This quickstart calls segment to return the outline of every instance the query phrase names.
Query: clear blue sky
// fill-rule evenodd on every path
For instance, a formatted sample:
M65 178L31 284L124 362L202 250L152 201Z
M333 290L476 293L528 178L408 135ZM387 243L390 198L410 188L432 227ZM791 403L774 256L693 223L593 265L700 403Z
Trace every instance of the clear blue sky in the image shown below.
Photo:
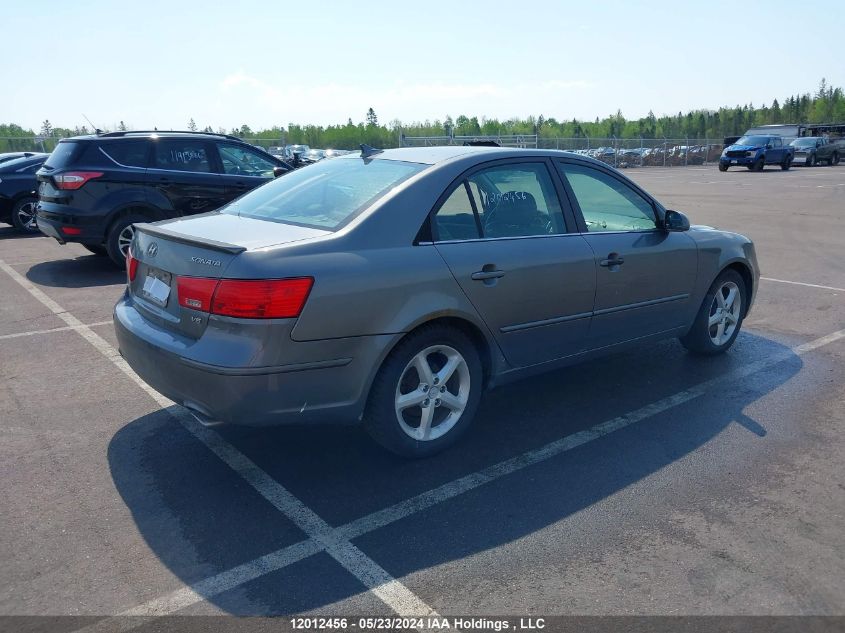
M845 21L845 1L818 1L805 11L799 3L778 1L570 2L458 1L370 2L241 0L237 2L40 0L8 3L2 11L3 53L0 122L14 122L37 130L45 118L64 128L84 124L83 112L100 127L112 127L121 119L134 128L184 129L192 117L198 126L263 128L292 122L323 124L363 120L367 107L373 107L382 122L453 118L461 114L503 118L541 114L560 119L595 119L621 110L628 119L645 115L651 108L657 114L748 103L761 104L799 92L815 91L822 76L835 86L845 86L845 62L841 26Z

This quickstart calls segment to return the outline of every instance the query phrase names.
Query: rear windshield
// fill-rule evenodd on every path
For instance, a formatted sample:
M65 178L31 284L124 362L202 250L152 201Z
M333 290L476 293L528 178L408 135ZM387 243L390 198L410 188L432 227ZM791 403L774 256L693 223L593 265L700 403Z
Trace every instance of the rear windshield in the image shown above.
M0 172L7 173L19 170L31 165L40 165L42 159L30 157L22 157L0 163Z
M78 143L68 142L59 142L45 163L45 167L55 169L65 167L70 161L77 148Z
M358 214L399 184L424 169L427 165L387 160L340 159L324 161L296 170L250 192L224 208L223 213L293 224L319 229L336 230L353 219Z

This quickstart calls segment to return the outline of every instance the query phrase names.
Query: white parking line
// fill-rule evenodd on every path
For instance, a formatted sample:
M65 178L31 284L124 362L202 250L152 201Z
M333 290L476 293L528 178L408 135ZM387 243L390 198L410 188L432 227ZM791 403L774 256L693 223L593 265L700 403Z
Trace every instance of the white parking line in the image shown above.
M49 329L23 332L0 335L0 340L12 339L21 337L25 337L43 334L48 334L56 332L61 332L73 330L77 330L80 326L66 326ZM86 324L83 324L83 327L95 327L113 323L109 320Z
M845 339L845 330L841 330L746 365L733 371L591 427L460 478L333 529L334 538L352 540L530 466L537 464L683 404L719 387L736 384L737 380L774 366L795 355L802 355L831 343ZM257 559L220 573L124 612L115 617L134 616L168 615L198 602L209 599L223 592L294 563L322 549L311 539L272 552Z
M823 289L837 291L841 292L845 292L845 288L841 288L815 284L785 280L765 277L761 277L760 279L766 281L802 286Z
M336 528L330 526L247 457L211 429L202 426L189 414L155 391L139 378L111 345L48 297L0 259L0 268L82 335L181 423L190 432L231 467L308 535L308 539L257 558L125 611L118 616L152 616L172 614L191 605L213 597L322 551L327 552L393 609L403 615L435 613L432 609L352 544L351 540L530 466L534 465L654 416L699 397L719 386L736 384L736 380L772 367L796 355L801 355L845 338L844 329L769 356L627 413L465 476ZM114 629L116 623L109 618L83 630ZM143 620L124 621L118 628L127 629L143 624Z
M338 536L328 524L247 457L214 431L203 426L184 410L171 409L174 403L154 390L137 376L114 347L54 301L22 275L0 259L0 268L32 295L83 337L164 408L191 433L243 478L267 500L303 531L318 545L320 550L324 550L399 615L436 616L436 612L349 541Z

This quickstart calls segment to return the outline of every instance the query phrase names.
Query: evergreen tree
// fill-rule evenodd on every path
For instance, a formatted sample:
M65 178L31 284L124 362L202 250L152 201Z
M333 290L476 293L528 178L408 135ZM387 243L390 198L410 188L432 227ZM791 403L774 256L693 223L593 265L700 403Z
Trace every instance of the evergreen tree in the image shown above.
M42 123L41 132L40 130L41 136L48 137L53 136L53 127L48 119Z
M372 127L378 126L378 121L377 116L373 108L371 106L366 113L366 122L367 126L374 126Z
M197 130L197 126L193 118L190 118L189 122L188 123L188 130L194 132Z

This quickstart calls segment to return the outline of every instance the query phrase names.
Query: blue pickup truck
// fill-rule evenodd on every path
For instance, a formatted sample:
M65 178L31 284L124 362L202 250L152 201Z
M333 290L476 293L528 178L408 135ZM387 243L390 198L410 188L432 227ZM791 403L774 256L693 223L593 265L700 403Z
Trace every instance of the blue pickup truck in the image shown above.
M724 172L734 165L747 167L750 171L762 171L766 165L779 165L783 170L787 170L791 167L795 150L779 136L763 135L746 135L741 137L733 144L725 148L719 160L719 170Z

